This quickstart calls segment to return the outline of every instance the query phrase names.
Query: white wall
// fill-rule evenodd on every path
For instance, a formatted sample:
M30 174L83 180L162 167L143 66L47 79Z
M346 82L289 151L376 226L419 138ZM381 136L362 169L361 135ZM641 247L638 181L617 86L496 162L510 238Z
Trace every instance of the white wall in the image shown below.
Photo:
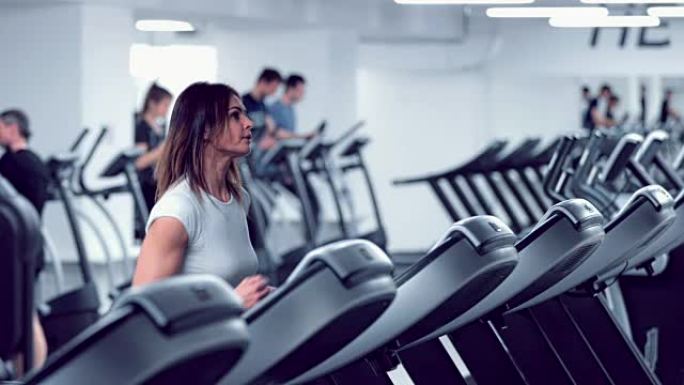
M487 115L489 132L492 138L524 139L530 137L542 137L547 138L575 130L581 126L580 84L577 79L566 77L536 76L531 73L525 76L501 77L490 76L487 81Z
M465 160L475 151L486 143L487 134L484 120L485 108L484 78L476 73L425 72L417 71L380 71L369 69L360 71L358 79L359 97L358 102L359 114L369 122L365 131L373 140L367 151L368 164L376 186L381 208L389 234L390 246L393 250L405 250L426 249L447 229L451 222L427 186L399 187L392 185L392 180L446 169Z
M81 43L80 7L73 5L19 7L3 6L0 12L0 44L3 50L3 57L0 61L0 108L19 107L29 114L34 134L31 144L40 154L48 154L65 148L68 144L72 133L76 133L81 123L80 86L81 63L79 63Z
M73 5L57 5L53 6L4 7L0 13L0 44L3 48L3 58L0 62L0 109L15 107L22 109L29 115L34 136L30 144L42 157L65 150L81 126L81 42L80 7ZM59 249L68 257L74 255L71 239L61 206L51 202L45 206L44 221Z

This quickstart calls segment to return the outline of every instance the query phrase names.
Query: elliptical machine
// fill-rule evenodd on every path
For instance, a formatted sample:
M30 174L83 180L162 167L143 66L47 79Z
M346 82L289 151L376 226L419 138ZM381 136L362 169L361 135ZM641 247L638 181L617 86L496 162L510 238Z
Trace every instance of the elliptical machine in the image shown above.
M79 269L83 281L80 287L58 296L39 308L39 314L50 350L54 350L59 348L99 318L100 300L98 290L93 278L92 270L83 241L81 229L74 210L72 196L69 186L78 156L74 154L62 154L51 157L46 164L50 170L54 191L62 203L70 228L77 254Z

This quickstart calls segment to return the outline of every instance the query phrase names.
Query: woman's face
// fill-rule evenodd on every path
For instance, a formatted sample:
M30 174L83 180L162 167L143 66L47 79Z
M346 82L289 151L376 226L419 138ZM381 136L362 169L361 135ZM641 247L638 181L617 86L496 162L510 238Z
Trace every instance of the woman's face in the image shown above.
M220 131L214 141L215 146L219 151L224 152L234 157L242 157L247 155L250 151L252 136L252 121L247 117L246 110L240 98L234 96L230 98L229 108L229 117L227 126Z
M152 107L155 117L159 117L166 118L168 114L170 106L172 101L171 98L166 97L157 102L152 101Z

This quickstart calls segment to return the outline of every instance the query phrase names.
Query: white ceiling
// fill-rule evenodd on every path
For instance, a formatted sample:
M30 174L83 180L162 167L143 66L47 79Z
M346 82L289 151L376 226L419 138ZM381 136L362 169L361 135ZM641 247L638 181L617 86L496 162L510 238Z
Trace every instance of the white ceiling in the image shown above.
M377 39L410 38L418 40L423 39L457 39L469 34L488 32L504 21L489 19L484 16L485 6L433 6L398 5L392 0L0 0L0 4L10 4L14 6L27 6L43 4L70 3L98 4L131 8L137 17L178 18L191 21L201 28L210 24L223 28L236 29L313 28L325 27L348 28L357 30L362 37L370 40ZM579 0L537 0L535 5L550 6L582 5ZM611 11L624 12L626 6L611 7ZM529 23L541 22L536 20Z

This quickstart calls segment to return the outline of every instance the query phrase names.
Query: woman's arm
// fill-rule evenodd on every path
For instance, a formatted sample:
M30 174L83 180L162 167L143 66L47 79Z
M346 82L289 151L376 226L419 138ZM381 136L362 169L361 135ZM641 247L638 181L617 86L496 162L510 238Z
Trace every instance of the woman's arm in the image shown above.
M153 222L146 237L145 237L138 260L133 280L133 286L141 285L165 278L176 274L180 271L187 246L189 238L184 226L178 219L171 217L161 217Z
M164 143L161 144L157 147L151 151L147 151L148 147L147 143L136 143L136 147L143 148L146 152L137 158L135 162L135 166L137 170L142 170L155 165L159 159L161 155Z

